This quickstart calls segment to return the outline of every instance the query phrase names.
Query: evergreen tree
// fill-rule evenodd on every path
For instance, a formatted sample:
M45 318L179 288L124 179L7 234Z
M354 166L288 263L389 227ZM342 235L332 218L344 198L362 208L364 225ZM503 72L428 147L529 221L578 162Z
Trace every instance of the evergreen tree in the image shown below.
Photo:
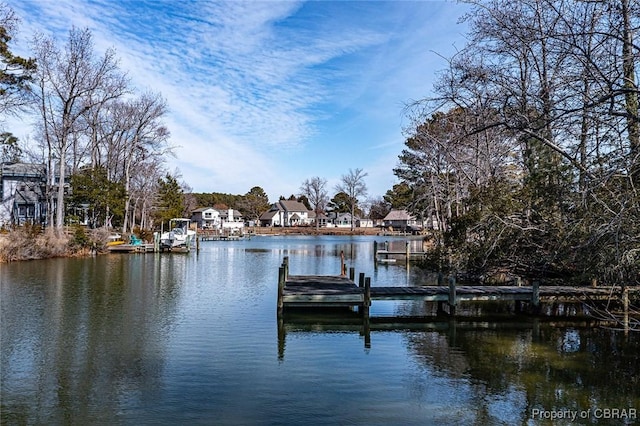
M156 219L162 223L165 230L168 226L170 219L183 217L185 215L184 196L184 192L176 177L173 176L167 173L165 177L158 180L157 203Z

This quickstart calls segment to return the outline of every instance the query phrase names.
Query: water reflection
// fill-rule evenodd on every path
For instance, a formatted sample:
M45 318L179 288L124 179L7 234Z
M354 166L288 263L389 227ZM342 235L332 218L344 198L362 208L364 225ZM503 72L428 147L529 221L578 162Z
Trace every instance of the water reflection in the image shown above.
M390 331L401 334L410 353L423 369L423 375L414 377L411 386L416 399L428 398L433 389L425 380L434 380L439 377L458 381L458 387L463 385L475 408L473 424L635 424L640 414L640 352L640 340L637 334L625 337L623 333L574 322L541 321L537 319L516 323L486 323L458 321L414 323L390 323L379 317L366 326L357 315L331 314L325 317L297 314L291 314L279 327L279 360L285 361L286 339L301 333L317 336L321 333L347 333L365 340L365 352L374 351L379 340ZM537 410L590 413L590 417L579 422L556 420L548 423L532 414ZM630 416L622 418L603 418L603 410L612 408L626 409Z
M61 262L57 260L33 262L29 283L19 283L3 274L2 301L2 395L12 395L12 399L3 398L3 424L6 414L29 419L35 423L64 423L73 418L74 423L90 419L110 418L119 405L136 399L142 390L156 386L163 369L165 346L163 337L173 320L184 273L184 259L178 256L162 258L158 263L148 256L130 256L125 259L103 256L88 260L73 259Z
M1 424L528 424L546 424L531 418L532 409L640 407L638 391L640 341L633 333L626 340L621 334L579 323L552 324L524 318L508 321L472 321L437 318L427 323L395 323L388 320L397 316L412 317L425 313L425 305L403 302L374 305L369 324L358 317L290 318L278 324L276 312L277 270L284 256L289 256L292 274L337 274L343 252L349 267L373 277L373 285L420 285L430 276L416 268L387 265L373 266L373 238L311 237L256 238L249 241L203 243L199 254L121 255L0 265ZM404 240L392 240L403 247Z

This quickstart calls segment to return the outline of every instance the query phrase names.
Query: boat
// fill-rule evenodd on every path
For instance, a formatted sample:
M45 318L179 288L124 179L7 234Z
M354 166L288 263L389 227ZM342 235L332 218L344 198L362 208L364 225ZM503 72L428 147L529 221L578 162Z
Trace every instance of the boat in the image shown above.
M196 238L196 231L190 229L190 219L182 218L175 218L170 220L169 225L169 231L162 233L160 239L160 249L164 251L165 250L172 251L176 250L189 251L193 243L194 245Z
M119 245L121 245L125 243L120 234L113 234L109 236L109 239L106 245L109 247Z

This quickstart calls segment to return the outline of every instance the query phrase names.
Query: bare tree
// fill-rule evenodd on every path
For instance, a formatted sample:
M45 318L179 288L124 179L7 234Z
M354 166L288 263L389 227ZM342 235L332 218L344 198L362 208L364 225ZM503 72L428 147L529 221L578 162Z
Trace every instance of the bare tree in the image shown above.
M39 66L36 76L38 89L36 93L41 121L42 135L45 141L47 159L49 170L49 189L55 192L55 202L50 206L51 214L55 203L55 217L51 216L49 224L59 231L64 225L65 182L67 171L69 155L73 158L78 153L70 151L81 137L81 119L88 111L120 97L126 88L114 82L122 81L113 49L109 50L100 58L96 58L91 34L88 29L80 30L73 27L63 51L59 49L55 40L38 35L34 42L34 51Z
M326 188L327 180L317 176L305 180L300 187L300 194L306 196L315 214L315 225L317 231L319 228L319 218L326 208L328 200L328 194Z
M335 188L337 192L343 192L348 196L349 200L351 219L351 231L353 232L355 225L354 220L356 207L358 203L358 199L367 195L367 187L364 181L364 179L368 174L358 167L355 170L349 169L349 172L341 177L341 182Z
M567 276L586 283L593 277L620 283L638 283L637 247L640 242L640 196L635 178L640 158L638 151L638 88L636 81L640 49L634 39L640 27L640 4L626 0L603 2L579 2L562 0L472 1L472 12L466 17L470 27L469 44L450 59L449 68L443 71L435 87L435 96L417 103L408 111L415 117L396 174L414 190L413 209L431 209L445 221L449 239L467 267L485 271L492 267L509 268L520 273L541 276Z

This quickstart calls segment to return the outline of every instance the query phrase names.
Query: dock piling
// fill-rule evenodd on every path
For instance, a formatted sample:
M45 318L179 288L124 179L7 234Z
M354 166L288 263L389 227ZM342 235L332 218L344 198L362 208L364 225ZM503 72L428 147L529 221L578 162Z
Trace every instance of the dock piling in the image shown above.
M286 279L286 267L283 261L283 265L279 268L278 281L278 292L277 309L277 313L279 317L282 315L284 306L283 295L284 297L284 290Z
M363 315L367 317L369 316L369 311L371 303L371 294L370 289L371 281L371 277L365 277L364 282L364 290L363 311Z
M455 316L456 306L456 279L454 276L450 276L448 281L449 283L449 294L448 298L449 310L451 316Z
M288 256L284 256L283 261L284 272L285 272L284 276L284 280L285 282L289 275L289 258Z
M540 307L540 283L538 280L534 280L532 284L532 308L534 313L539 313Z

